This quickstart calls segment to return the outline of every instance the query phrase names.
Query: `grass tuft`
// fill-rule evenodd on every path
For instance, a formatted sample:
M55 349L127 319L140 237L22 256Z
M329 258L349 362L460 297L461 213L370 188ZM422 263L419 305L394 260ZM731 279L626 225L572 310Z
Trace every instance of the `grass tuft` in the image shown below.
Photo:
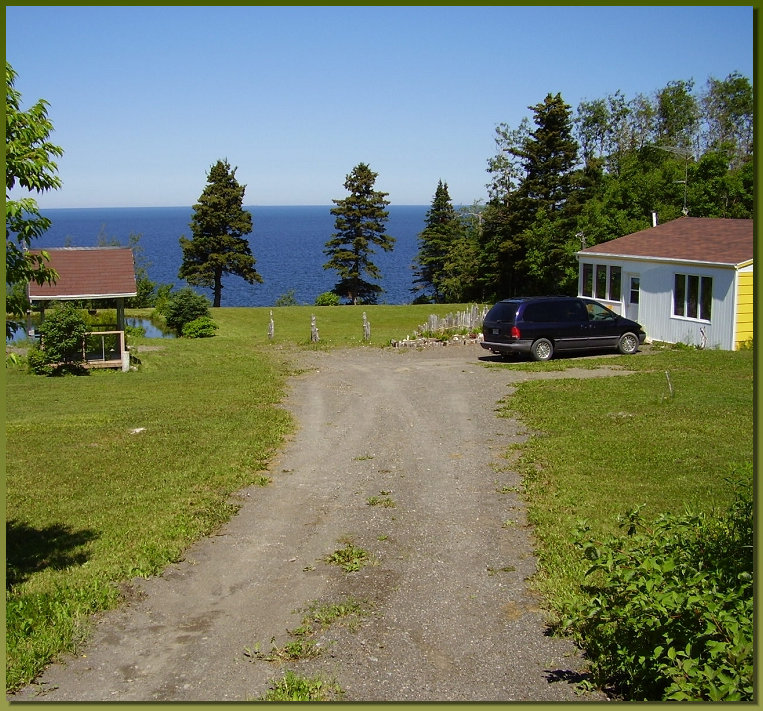
M365 550L356 546L350 542L346 542L344 547L336 550L325 558L326 562L339 566L346 572L355 572L361 569L371 561L371 555Z
M264 701L279 702L302 701L330 701L344 693L339 685L333 682L327 682L319 677L303 677L287 670L281 679L272 681L270 689L260 700Z

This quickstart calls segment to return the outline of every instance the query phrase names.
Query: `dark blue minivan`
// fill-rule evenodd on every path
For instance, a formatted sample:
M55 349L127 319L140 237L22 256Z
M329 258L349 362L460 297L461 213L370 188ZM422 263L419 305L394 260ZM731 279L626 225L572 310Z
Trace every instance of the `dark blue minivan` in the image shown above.
M558 351L614 349L624 354L634 354L644 342L646 335L641 325L621 316L594 300L576 297L549 296L506 299L495 304L484 318L482 347L504 357L527 352L535 361L547 361Z

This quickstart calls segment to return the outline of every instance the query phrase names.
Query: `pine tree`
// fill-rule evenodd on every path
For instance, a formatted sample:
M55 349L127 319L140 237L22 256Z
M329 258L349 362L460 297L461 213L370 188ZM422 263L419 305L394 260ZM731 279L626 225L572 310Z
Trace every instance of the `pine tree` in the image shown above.
M382 275L377 266L370 261L370 256L374 254L374 246L389 252L394 248L395 238L384 233L388 212L384 209L390 203L385 199L388 193L373 190L377 175L364 163L359 163L346 178L344 186L351 194L342 200L333 200L336 206L329 211L335 216L335 232L327 243L324 252L330 259L324 264L324 269L332 269L338 273L339 279L333 290L338 296L347 298L351 303L376 303L381 287L364 279L365 275L378 279Z
M191 223L192 239L181 236L180 241L183 252L183 260L178 276L192 285L213 288L213 308L221 305L222 274L232 274L241 277L250 284L263 282L262 278L254 268L255 262L245 235L252 232L252 214L242 208L245 189L235 178L236 168L232 169L227 161L218 160L208 173L207 185L201 195L198 203L194 205Z
M491 245L495 262L491 270L496 296L528 295L549 290L558 291L567 289L568 262L575 257L569 248L570 238L574 239L574 221L567 204L577 185L575 168L577 161L578 145L572 134L570 108L559 95L548 94L543 102L529 108L534 112L535 130L499 131L497 142L501 153L489 165L489 169L500 179L502 165L511 163L515 175L517 162L521 167L522 174L513 190L514 181L494 180L493 198L486 213L484 245ZM509 186L502 192L498 189L503 185Z
M562 99L560 93L553 97L548 93L543 103L530 107L535 112L534 120L537 127L524 142L521 153L525 171L525 176L519 189L520 194L524 199L525 218L527 223L531 223L537 210L542 207L549 216L560 214L572 190L572 173L577 161L578 144L572 135L572 128L570 108Z
M430 291L436 304L444 300L443 282L445 278L445 266L450 260L450 254L462 232L460 219L452 204L447 184L439 180L431 206L426 215L426 226L418 236L419 250L414 261L414 284L419 285L413 290L425 293Z

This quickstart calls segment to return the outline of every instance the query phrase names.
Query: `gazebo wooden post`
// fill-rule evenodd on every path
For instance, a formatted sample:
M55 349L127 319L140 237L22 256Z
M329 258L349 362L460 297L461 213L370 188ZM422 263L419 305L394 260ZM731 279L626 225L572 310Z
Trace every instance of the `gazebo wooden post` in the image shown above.
M124 298L120 298L116 300L116 310L117 320L116 329L121 331L125 331L125 313Z

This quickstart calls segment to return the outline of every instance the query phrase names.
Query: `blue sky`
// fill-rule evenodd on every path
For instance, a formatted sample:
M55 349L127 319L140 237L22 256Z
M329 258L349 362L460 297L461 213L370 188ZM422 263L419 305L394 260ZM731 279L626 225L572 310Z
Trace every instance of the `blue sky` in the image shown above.
M378 173L376 188L388 192L392 204L430 204L439 179L446 181L455 204L486 199L487 159L495 153L495 126L504 122L515 128L548 93L560 93L570 107L620 90L629 100L638 94L651 95L672 80L692 80L703 89L709 77L721 79L736 71L753 78L753 6L597 7L426 6L366 7L118 7L6 6L6 57L19 75L16 85L26 108L40 98L48 100L55 131L52 139L66 151L58 162L63 188L37 197L40 207L191 206L203 191L209 166L226 157L246 188L245 205L331 204L331 200L345 197L344 177L361 161Z

